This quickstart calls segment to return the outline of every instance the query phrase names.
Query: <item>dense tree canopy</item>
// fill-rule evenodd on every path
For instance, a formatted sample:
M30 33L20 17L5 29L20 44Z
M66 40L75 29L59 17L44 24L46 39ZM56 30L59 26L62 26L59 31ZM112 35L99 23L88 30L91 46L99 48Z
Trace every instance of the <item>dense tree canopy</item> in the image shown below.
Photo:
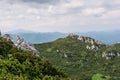
M70 37L69 36L65 38L56 39L58 40L52 42L40 44L36 44L36 48L40 51L41 51L41 54L39 55L47 57L49 61L53 64L58 66L63 69L64 73L71 77L74 80L74 79L79 80L92 80L92 76L93 78L93 80L95 80L96 76L97 75L95 74L100 74L104 76L108 76L110 77L102 80L120 80L120 74L119 76L120 70L120 57L117 56L111 59L109 59L107 60L106 58L102 57L102 53L105 52L120 52L120 44L111 45L111 46L103 44L99 45L99 50L97 51L95 51L87 49L86 48L87 45L91 45L88 43L82 42L78 40L77 39L78 36ZM101 77L100 80L101 80L103 79ZM97 76L100 77L99 75Z
M12 42L11 41L7 41L7 40L1 37L0 38L0 80L69 80L65 74L61 71L62 70L58 68L49 63L49 62L46 58L41 56L37 56L31 52L29 51L24 51L16 48Z

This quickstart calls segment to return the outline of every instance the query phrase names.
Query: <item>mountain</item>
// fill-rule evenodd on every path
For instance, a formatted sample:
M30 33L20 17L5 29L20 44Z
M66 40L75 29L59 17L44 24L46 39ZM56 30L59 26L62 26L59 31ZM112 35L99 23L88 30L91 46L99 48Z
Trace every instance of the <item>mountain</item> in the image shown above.
M99 32L92 32L82 33L76 32L75 34L87 36L89 36L101 41L106 44L114 44L118 42L120 42L120 38L117 36L120 35L120 31L101 31Z
M21 39L18 35L17 42L20 42L20 48L15 45L10 35L9 34L1 35L0 33L0 80L8 79L13 80L98 80L120 80L119 74L120 72L120 63L119 65L120 59L120 43L118 43L111 45L107 45L98 40L95 39L87 36L81 36L73 34L69 34L68 36L61 38L57 39L54 41L45 43L37 44L32 45L28 43L22 38ZM29 48L30 48L33 47L39 51L40 53L36 55L31 49L29 50L25 50Z
M5 37L7 36L0 35L0 80L70 80L59 68L51 64L45 57L41 56L39 56L32 53L34 52L23 50L21 49L16 47L14 43L12 42L11 38Z
M35 33L23 33L11 34L11 36L15 39L18 34L21 38L22 37L27 41L33 43L43 43L53 41L59 38L67 36L65 35L67 34L57 32L49 33L50 32L46 33L39 33L33 32Z
M97 80L95 79L104 80L118 80L120 79L119 75L120 71L120 48L120 44L116 44L109 46L110 45L106 45L95 39L90 37L81 36L72 34L69 35L63 38L60 38L54 41L46 43L36 44L35 44L37 51L38 49L41 53L40 56L44 56L54 65L56 65L63 69L64 73L72 78L72 80Z
M70 33L66 33L54 32L43 32L45 33L36 32L21 30L16 30L18 31L13 31L9 32L14 38L14 40L16 36L19 35L21 37L25 38L25 40L29 41L27 42L36 43L41 43L50 42L55 40L59 38L62 38L68 35ZM78 32L73 32L76 34L85 36L89 36L101 41L106 44L110 44L110 45L115 43L120 42L120 37L117 36L120 35L120 31L106 31L96 32L92 31L94 32L84 32L86 33Z

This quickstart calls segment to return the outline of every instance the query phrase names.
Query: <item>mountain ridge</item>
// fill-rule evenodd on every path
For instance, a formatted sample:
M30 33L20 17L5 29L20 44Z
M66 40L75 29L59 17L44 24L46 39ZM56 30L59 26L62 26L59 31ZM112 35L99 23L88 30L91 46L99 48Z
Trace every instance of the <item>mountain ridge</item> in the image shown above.
M96 39L89 37L82 36L70 34L70 35L67 36L63 38L60 38L54 41L46 43L36 44L35 45L36 49L39 51L41 51L41 54L39 55L47 57L49 61L53 64L58 66L63 69L64 73L70 76L74 80L92 80L92 77L98 74L101 74L105 76L109 76L111 79L112 80L118 80L120 79L119 74L120 70L119 66L120 67L119 63L120 59L120 48L119 50L120 44L111 45L111 46L104 44L97 44L94 42L91 43L92 39L93 41L97 41ZM111 80L106 78L108 77L105 77L105 80ZM102 77L101 80L104 80ZM80 38L81 36L81 40ZM95 47L92 47L93 46ZM89 47L91 48L88 48ZM115 74L117 75L114 75Z
M21 48L23 47L18 48L14 43L10 35L9 34L1 35L0 33L0 80L50 80L48 79L53 80L72 80L66 76L59 68L51 64L46 58L42 56L38 56L31 51L25 50ZM25 41L19 37L18 38L18 42L22 43L22 45ZM19 43L18 44L19 46Z
M44 43L53 41L59 38L62 38L68 35L69 33L54 32L39 32L25 31L21 32L23 31L15 33L10 32L12 33L9 33L15 38L16 35L21 35L19 36L23 37L28 41L32 43ZM114 44L120 42L120 38L117 36L120 35L120 31L118 30L116 31L104 31L94 32L96 31L88 32L74 32L72 33L85 36L89 36L101 41L106 44L110 44L108 45Z
M20 49L15 46L14 43L9 34L6 34L2 36L0 34L0 44L1 42L0 49L1 53L0 54L0 67L3 69L0 69L1 70L5 72L1 74L0 75L0 79L4 79L4 75L7 79L31 79L29 80L37 79L48 80L46 79L61 80L96 80L97 77L97 79L106 80L118 80L120 79L119 75L120 71L120 64L119 66L120 58L120 44L108 45L104 44L93 38L84 36L80 36L75 34L70 34L67 36L63 38L56 39L55 41L45 43L37 44L34 45L37 50L41 52L39 55L39 56L34 55L33 52L24 50L25 49ZM23 38L18 37L17 41L23 44L24 43L26 43ZM63 72L62 72L52 66L57 66L62 69ZM45 57L49 60L47 60L43 57ZM66 77L69 76L70 78ZM27 70L27 74L26 72Z

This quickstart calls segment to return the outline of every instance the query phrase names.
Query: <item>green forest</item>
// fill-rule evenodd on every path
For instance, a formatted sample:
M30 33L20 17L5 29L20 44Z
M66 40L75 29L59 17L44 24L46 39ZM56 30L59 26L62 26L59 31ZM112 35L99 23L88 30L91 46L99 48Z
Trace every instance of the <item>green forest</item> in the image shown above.
M102 44L98 45L99 49L98 51L95 51L87 49L86 48L87 45L91 45L88 43L82 42L77 39L78 37L78 35L74 35L74 38L69 36L68 36L64 38L57 39L56 41L40 44L36 44L36 48L40 51L40 56L45 56L52 64L60 67L64 71L65 75L69 76L72 80L120 80L120 57L118 56L114 56L109 59L107 59L104 57L102 57L102 53L105 52L111 53L110 52L117 54L115 53L120 52L120 44L108 45Z
M37 56L31 52L29 51L25 51L18 49L14 46L13 42L9 41L11 40L8 41L5 39L1 37L0 38L0 80L70 80L70 78L63 73L61 69L56 66L52 65L49 61L49 60L42 56Z
M107 45L105 44L95 44L98 48L98 50L94 50L88 49L85 47L88 45L92 46L91 45L90 43L83 42L79 40L78 39L78 35L74 35L73 37L69 36L68 36L64 38L60 38L52 42L45 43L39 44L35 44L36 49L39 50L40 54L38 55L33 54L31 51L25 51L16 47L13 42L2 37L0 37L0 80L120 80L120 59L119 55L120 51L120 44ZM107 57L102 57L102 54L106 52L107 53L111 53L113 56L108 55ZM88 37L85 38L90 39L95 40L95 39Z

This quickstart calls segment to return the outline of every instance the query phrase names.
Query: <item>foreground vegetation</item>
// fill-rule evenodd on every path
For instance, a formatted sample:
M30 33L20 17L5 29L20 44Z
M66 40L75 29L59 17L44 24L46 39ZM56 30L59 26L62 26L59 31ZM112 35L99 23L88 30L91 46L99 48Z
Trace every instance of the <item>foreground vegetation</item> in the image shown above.
M71 80L60 70L62 69L56 68L58 67L52 65L46 58L41 56L37 56L31 52L29 51L24 51L16 48L13 43L9 40L9 41L1 37L0 38L0 80Z

